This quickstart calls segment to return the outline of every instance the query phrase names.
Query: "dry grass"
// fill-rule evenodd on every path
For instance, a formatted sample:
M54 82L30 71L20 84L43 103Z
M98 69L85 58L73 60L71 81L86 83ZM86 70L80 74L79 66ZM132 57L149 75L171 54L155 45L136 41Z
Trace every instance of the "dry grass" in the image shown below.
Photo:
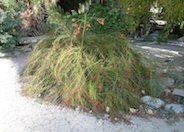
M152 84L157 84L156 80L150 66L146 66L141 60L138 54L135 53L121 34L106 34L100 35L87 33L83 39L80 37L71 43L71 39L61 35L55 38L53 37L49 37L38 44L37 46L30 56L24 75L25 76L33 76L33 79L29 81L26 90L28 94L41 97L52 102L63 103L75 107L80 106L83 108L89 108L95 111L105 111L108 106L110 109L110 113L116 113L120 111L127 111L129 107L137 107L140 103L140 98L143 94L142 90L147 95L151 95L155 96L158 94L159 88Z

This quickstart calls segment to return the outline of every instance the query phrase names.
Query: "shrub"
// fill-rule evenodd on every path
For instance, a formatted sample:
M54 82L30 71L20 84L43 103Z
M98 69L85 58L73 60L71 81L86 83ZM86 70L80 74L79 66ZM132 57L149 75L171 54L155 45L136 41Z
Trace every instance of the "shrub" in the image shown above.
M150 19L152 15L152 12L151 14L150 9L153 4L153 2L156 0L131 0L133 1L127 0L121 0L122 10L124 11L128 18L129 22L132 25L131 30L132 28L131 33L134 33L135 32L137 27L141 24L144 24L145 27L147 27L149 23ZM146 31L147 29L145 28L144 30Z
M32 77L28 82L25 90L29 95L40 97L52 102L62 103L75 107L80 106L83 108L89 108L94 110L92 111L104 111L109 106L111 114L121 111L127 111L129 107L137 107L140 103L140 98L143 90L146 94L155 96L158 95L158 87L154 87L152 82L156 81L150 68L143 63L138 54L134 52L121 33L110 33L98 34L86 29L89 22L86 13L83 20L76 20L82 23L75 25L73 30L71 24L68 28L66 25L61 25L62 22L57 22L61 23L52 35L41 41L30 56L24 74L25 77Z
M11 3L9 6L5 4L7 6L6 10L2 11L0 11L0 49L5 48L14 48L18 42L17 37L21 34L20 27L21 23L21 19L19 18L20 10L21 8L19 6L15 8L14 9L11 5L10 7Z
M157 5L156 7L160 9L163 9L162 15L163 17L162 19L167 21L167 24L165 28L165 32L168 33L172 32L175 27L179 25L182 30L183 30L183 23L182 25L184 18L184 1L182 0L142 0L131 0L133 1L127 0L121 0L123 11L126 13L129 18L129 22L132 23L132 31L135 32L135 30L138 26L140 24L144 24L145 29L144 29L145 31L148 30L149 26L150 20L153 16L153 15L150 11L151 7ZM181 32L184 33L184 31Z
M94 4L92 8L88 11L88 15L92 17L91 25L93 28L92 27L93 32L99 33L108 32L110 33L115 32L121 32L125 34L131 32L132 23L129 20L127 16L122 10L121 6L116 2L118 1L111 0L110 1L109 0L105 6L103 6L101 5L97 3L98 4ZM105 22L104 22L103 26L98 23L98 19L101 18L103 18Z
M184 34L184 29L183 25L184 19L184 1L182 0L169 0L171 1L165 0L160 0L159 2L159 6L163 8L163 19L167 21L167 25L166 30L168 32L173 32L173 29L179 25L181 30L182 34Z

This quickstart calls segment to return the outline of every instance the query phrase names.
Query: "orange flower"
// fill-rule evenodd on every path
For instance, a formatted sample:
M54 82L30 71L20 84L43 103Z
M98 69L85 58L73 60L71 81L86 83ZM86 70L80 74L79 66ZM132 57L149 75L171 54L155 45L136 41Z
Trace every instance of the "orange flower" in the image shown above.
M95 20L97 20L99 24L104 25L105 23L105 19L103 18L98 18Z
M73 49L74 45L71 43L69 46L70 49Z
M78 27L74 32L73 34L75 39L80 33L80 27Z

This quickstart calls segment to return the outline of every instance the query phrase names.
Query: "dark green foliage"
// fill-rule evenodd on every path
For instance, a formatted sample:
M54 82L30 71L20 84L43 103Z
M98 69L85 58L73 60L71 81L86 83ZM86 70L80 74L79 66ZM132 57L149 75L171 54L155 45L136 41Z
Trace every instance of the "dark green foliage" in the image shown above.
M19 18L20 12L22 5L15 5L18 7L15 7L13 6L13 1L11 1L12 3L6 3L4 6L7 8L3 11L0 11L0 49L5 48L14 48L18 42L17 38L21 33L21 19ZM7 0L6 2L8 2Z
M179 27L182 31L181 32L184 36L184 7L183 9L184 5L184 1L182 0L160 0L159 3L160 7L164 8L163 9L163 19L167 21L167 25L166 29L168 32L172 32L173 30L176 26L181 26Z
M4 11L6 12L0 12L0 48L14 48L17 43L18 43L17 38L18 35L20 35L20 32L17 30L21 30L17 28L20 28L21 20L19 19L17 19L17 14L13 12L9 11Z
M94 4L92 8L89 10L88 14L93 18L94 18L91 24L92 28L93 26L92 30L97 33L110 32L108 33L115 32L123 32L124 34L128 33L131 25L128 21L128 17L126 15L122 10L118 3L115 1L110 0L105 6L103 6L99 4ZM99 22L95 19L97 19L100 18L104 19L104 25L100 25Z
M121 0L123 11L128 15L129 19L129 23L132 23L133 27L131 28L135 30L132 30L132 32L135 32L136 26L137 28L139 24L144 24L145 29L143 30L148 30L146 29L150 21L150 20L153 16L154 15L150 12L150 8L154 6L155 6L159 9L163 9L161 14L156 14L162 16L162 19L167 21L167 24L165 28L165 32L169 33L174 31L172 30L176 28L176 26L180 26L181 32L179 31L180 34L183 34L184 32L182 29L183 29L184 17L184 1L182 0L141 0Z

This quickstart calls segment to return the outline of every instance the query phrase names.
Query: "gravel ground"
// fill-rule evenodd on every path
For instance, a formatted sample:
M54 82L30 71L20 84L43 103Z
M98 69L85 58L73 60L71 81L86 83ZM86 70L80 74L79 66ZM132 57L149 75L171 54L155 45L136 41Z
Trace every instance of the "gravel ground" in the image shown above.
M21 90L21 85L19 82L19 74L24 66L25 58L25 54L19 54L18 57L13 59L9 58L0 58L0 119L0 132L160 132L183 132L184 126L184 120L173 124L167 124L165 120L160 119L152 118L145 119L131 116L131 125L127 125L126 123L122 122L117 123L113 123L107 119L98 119L89 113L85 113L73 110L68 108L51 105L47 105L39 104L35 102L31 99L21 96L20 92Z

